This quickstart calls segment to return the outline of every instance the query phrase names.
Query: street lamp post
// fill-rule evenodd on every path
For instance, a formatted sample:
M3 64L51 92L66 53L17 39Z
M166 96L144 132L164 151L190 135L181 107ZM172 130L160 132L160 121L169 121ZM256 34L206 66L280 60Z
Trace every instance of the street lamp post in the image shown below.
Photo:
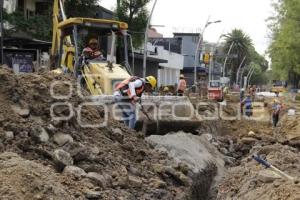
M223 77L225 77L226 64L229 56L233 47L234 43L234 40L231 44L226 56L223 66Z
M247 85L251 84L250 83L250 81L255 70L254 67L253 69L249 76L248 80L248 84Z
M244 88L245 90L248 86L248 80L250 75L254 72L254 68L251 66L247 75L245 78L244 83Z
M221 34L217 42L212 48L210 58L209 73L209 88L210 86L210 82L213 81L213 76L214 62L214 58L217 47L221 39L221 38L225 36L224 34Z
M157 0L155 0L155 1L152 8L151 12L148 19L146 28L145 33L144 44L144 48L143 63L143 77L146 77L146 65L147 53L147 49L148 35L148 31L152 16L157 2Z
M203 29L202 28L202 32L199 34L199 38L197 46L195 52L194 69L194 84L196 87L197 77L197 66L200 53L200 46L203 42L203 36L206 28L211 24L216 23L220 23L221 21L222 20L213 21L209 21L210 17L208 17L208 19Z
M239 76L240 70L242 66L246 59L246 57L245 55L242 61L239 66L238 71L237 69L236 80L236 84L237 86L239 81L237 80L239 80Z

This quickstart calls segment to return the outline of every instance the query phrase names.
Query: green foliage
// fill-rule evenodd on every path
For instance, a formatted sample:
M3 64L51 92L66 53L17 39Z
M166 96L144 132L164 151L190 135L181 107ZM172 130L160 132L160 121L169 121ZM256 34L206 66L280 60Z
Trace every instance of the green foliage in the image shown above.
M272 66L273 77L276 79L288 80L296 86L300 78L300 53L299 55L300 47L300 0L276 0L273 5L276 15L271 17L269 20L269 27L272 32L272 41L269 47L269 52L272 62Z
M248 73L248 71L252 66L255 70L251 79L251 83L259 85L260 84L264 84L268 82L267 77L265 73L268 68L268 63L266 59L262 56L258 54L253 45L250 37L240 29L234 29L229 33L225 36L227 37L225 41L224 50L227 53L229 50L231 45L233 44L232 49L229 55L236 55L236 57L230 59L226 67L230 75L231 82L234 83L236 80L236 76L237 70L240 65L246 56L246 60L242 66L244 69L245 67L244 75Z
M10 24L9 28L5 30L5 35L10 35L14 33L24 33L30 37L30 36L37 39L45 40L50 41L51 39L51 31L52 27L51 22L52 22L50 17L48 16L39 15L31 16L26 19L23 12L16 12L9 14L5 13L4 16L4 20L6 21Z
M52 33L52 16L52 10L53 2L49 1L49 8L46 15L37 15L31 16L27 18L25 17L23 12L15 12L10 14L4 13L4 20L8 22L11 26L5 32L6 35L10 35L14 33L25 33L27 36L42 40L51 41ZM98 6L98 0L65 0L65 4L64 4L67 17L95 17Z
M231 59L231 63L229 63L229 66L226 66L227 70L225 70L230 72L230 78L233 84L236 80L236 76L237 70L239 66L246 55L246 63L249 63L250 48L253 48L251 38L245 33L242 30L238 29L234 29L229 33L225 36L227 37L225 41L224 52L228 52L232 44L232 49L230 53L231 55L235 55L238 57Z
M65 11L67 16L70 17L88 17L95 18L98 7L98 0L65 0Z
M136 47L140 46L143 40L143 39L148 17L148 12L146 8L147 4L151 1L149 0L118 0L117 3L117 12L116 10L118 20L123 21L128 23L130 32L133 33L133 42L135 47Z

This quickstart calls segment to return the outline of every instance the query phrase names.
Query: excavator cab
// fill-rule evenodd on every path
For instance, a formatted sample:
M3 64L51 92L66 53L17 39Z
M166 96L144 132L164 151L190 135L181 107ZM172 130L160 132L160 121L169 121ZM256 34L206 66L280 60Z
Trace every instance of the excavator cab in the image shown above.
M58 24L58 30L60 30L60 42L57 54L57 62L56 66L59 65L65 71L73 73L76 78L81 77L92 95L112 94L114 85L130 76L131 70L128 60L128 43L127 24L122 22L112 20L85 18L69 18ZM88 42L92 38L96 39L100 48L99 49L104 56L100 59L89 59L82 54L84 48L88 46ZM123 50L123 53L119 53L118 60L121 64L117 64L116 52L121 50ZM117 49L117 44L120 44L121 48Z

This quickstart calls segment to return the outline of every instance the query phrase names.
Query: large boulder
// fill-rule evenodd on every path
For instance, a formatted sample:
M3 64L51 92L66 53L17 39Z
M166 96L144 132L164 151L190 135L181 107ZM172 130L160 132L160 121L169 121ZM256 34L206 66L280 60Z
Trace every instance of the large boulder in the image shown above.
M146 140L150 143L155 146L155 148L168 153L169 156L179 163L184 163L195 173L196 173L202 170L206 167L208 163L214 163L218 167L218 171L220 175L224 173L224 161L222 156L218 150L210 143L208 141L206 136L200 136L189 134L182 132L177 133L171 133L163 136L155 135L149 136Z
M153 169L158 173L164 173L172 177L175 181L181 185L190 186L190 191L188 195L188 199L206 199L214 195L215 188L223 176L225 170L223 157L214 145L210 143L206 136L200 136L189 134L182 132L172 133L163 136L155 135L150 136L146 140L156 147L155 148L168 153L169 156L173 158L178 165L183 164L187 166L189 171L188 175L192 182L191 184L189 180L183 173L176 172L170 168L164 168L163 166L155 165Z

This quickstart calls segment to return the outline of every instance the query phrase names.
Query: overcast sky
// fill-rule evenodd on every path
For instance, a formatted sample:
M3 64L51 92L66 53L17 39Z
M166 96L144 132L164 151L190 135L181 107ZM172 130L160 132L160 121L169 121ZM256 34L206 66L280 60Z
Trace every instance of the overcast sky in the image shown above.
M221 20L223 21L218 24L211 24L206 30L204 34L204 39L211 42L216 42L221 34L230 32L234 28L239 28L245 31L252 39L256 49L259 53L264 54L269 42L268 35L268 31L266 19L272 15L271 0L158 0L153 16L152 23L150 24L159 25L163 25L166 27L157 28L159 32L164 34L167 37L171 37L173 32L195 32L200 30L205 24L209 15L210 17L210 21ZM101 5L109 9L115 8L116 0L101 0ZM149 8L150 9L154 0L153 0Z

